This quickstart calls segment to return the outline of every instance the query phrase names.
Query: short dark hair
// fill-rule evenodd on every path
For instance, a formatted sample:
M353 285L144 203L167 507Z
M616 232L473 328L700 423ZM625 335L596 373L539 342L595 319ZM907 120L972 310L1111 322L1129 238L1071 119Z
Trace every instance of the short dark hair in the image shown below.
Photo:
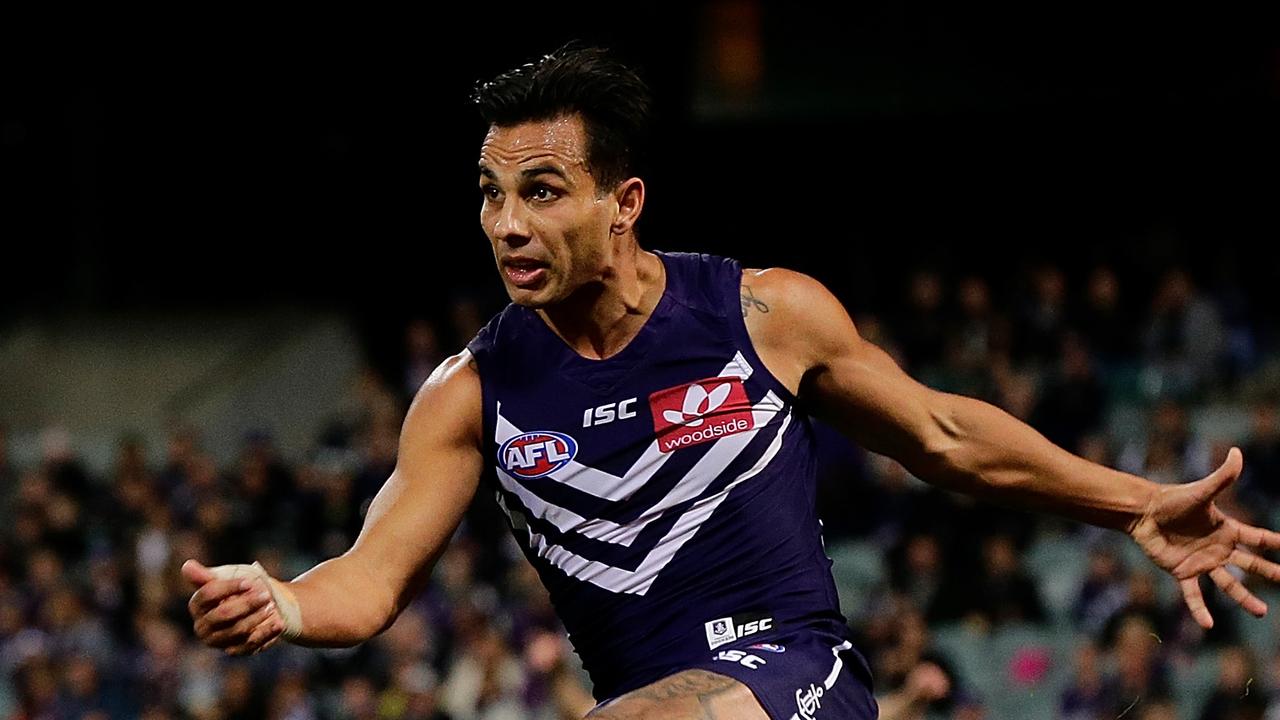
M636 72L613 58L607 50L573 41L533 62L503 73L491 80L477 82L471 99L486 122L499 127L508 127L526 122L539 122L574 114L582 118L587 139L587 168L601 190L611 189L624 180L636 174L648 135L652 101L649 89Z

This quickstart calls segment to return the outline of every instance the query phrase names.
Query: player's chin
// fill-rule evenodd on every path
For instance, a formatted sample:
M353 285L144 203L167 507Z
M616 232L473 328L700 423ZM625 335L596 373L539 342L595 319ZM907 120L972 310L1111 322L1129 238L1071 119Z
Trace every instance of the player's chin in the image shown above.
M508 283L506 288L511 301L515 304L534 309L539 309L553 303L555 299L555 293L548 283L544 282L535 287L518 287Z

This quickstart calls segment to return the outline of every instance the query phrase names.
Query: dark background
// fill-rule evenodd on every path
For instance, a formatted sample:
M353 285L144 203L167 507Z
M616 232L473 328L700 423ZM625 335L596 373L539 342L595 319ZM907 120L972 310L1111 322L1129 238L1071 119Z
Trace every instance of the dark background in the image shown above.
M734 254L750 265L786 265L816 274L857 310L882 310L900 300L905 265L984 275L998 295L1016 291L1021 270L1050 259L1075 277L1101 261L1118 267L1140 291L1170 264L1187 264L1204 286L1238 285L1261 308L1277 279L1277 168L1280 164L1280 53L1262 18L1127 10L912 9L885 3L840 10L803 4L720 3L605 10L587 5L450 7L447 22L430 14L299 17L111 16L11 25L0 83L1 323L31 314L299 302L356 312L372 348L396 345L406 317L431 313L458 294L482 297L488 311L503 301L479 227L473 162L484 129L467 103L473 83L576 37L609 46L643 68L657 95L660 118L642 237L649 247ZM746 37L763 70L745 102L715 104L724 86L712 59L727 37Z

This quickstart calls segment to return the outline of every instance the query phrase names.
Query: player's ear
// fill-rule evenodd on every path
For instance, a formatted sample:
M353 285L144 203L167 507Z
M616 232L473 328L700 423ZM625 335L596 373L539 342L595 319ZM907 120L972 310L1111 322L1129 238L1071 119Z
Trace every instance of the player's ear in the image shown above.
M632 229L641 213L644 202L645 188L642 180L635 177L620 182L613 193L618 205L618 213L611 225L611 233L621 235Z

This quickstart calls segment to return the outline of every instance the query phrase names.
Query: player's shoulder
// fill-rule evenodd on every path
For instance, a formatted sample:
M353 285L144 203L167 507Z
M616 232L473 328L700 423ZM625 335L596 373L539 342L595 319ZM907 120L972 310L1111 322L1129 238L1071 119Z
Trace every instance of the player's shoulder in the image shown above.
M772 319L795 319L791 316L810 314L841 306L839 301L825 285L807 274L786 268L776 267L762 269L744 268L742 272L741 289L744 316L749 317L753 310L762 315L776 314Z
M745 268L742 274L741 300L743 317L754 344L795 358L807 367L825 354L835 351L857 337L852 321L840 300L821 282L809 275L790 269L776 267L764 269Z
M742 280L744 284L750 283L756 286L776 291L791 292L827 291L824 285L813 277L798 271L782 267L760 268L752 268L744 267L742 271Z
M482 420L482 386L475 358L470 349L465 349L445 359L436 367L418 390L406 414L405 431L427 426L448 428L469 434L480 427Z
M444 359L430 374L416 394L413 404L417 405L424 397L439 398L464 397L472 393L480 393L480 378L475 357L470 349L465 348L459 352Z

